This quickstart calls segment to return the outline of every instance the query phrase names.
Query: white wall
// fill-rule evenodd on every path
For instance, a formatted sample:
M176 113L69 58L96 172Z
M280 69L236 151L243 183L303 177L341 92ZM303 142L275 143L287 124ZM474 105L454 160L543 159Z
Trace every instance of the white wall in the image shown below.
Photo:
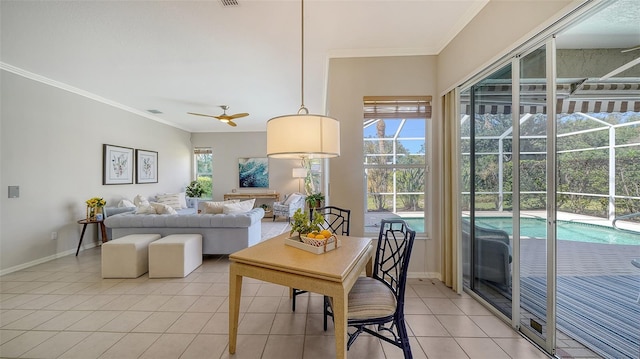
M0 129L1 141L0 220L0 271L4 272L70 253L75 253L82 227L75 222L85 216L85 199L96 196L105 197L108 206L115 205L123 197L131 199L137 194L152 195L162 192L176 192L184 189L190 178L190 161L191 147L188 133L75 94L7 72L1 71L1 116ZM104 143L134 148L157 151L159 158L159 184L102 185L102 147ZM97 243L96 225L90 225L83 242L90 246ZM20 186L20 197L9 199L7 193L9 185ZM58 233L58 240L49 239L54 231Z
M244 132L242 133L193 133L191 139L193 147L211 147L213 151L213 200L222 200L224 194L231 192L234 188L239 192L255 192L264 191L268 189L239 189L238 178L238 159L250 157L266 157L266 132ZM269 190L274 190L281 194L281 198L286 194L298 191L298 180L292 177L292 168L301 166L300 161L296 160L276 159L269 159Z
M407 56L405 57L347 58L331 59L329 69L328 102L327 108L329 115L338 119L341 125L341 157L329 159L330 175L329 183L331 204L340 207L352 209L351 234L357 236L363 236L365 204L364 192L363 141L362 125L363 121L363 96L436 95L436 56ZM416 241L410 264L410 273L439 272L439 241L433 239ZM438 104L433 102L434 112L437 112Z

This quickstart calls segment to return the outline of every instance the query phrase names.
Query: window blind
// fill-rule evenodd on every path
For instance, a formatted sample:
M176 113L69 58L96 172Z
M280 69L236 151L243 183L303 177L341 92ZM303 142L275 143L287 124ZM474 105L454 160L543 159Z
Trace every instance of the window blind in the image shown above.
M364 106L364 119L375 119L396 118L400 119L421 118L431 118L432 111L431 106L431 96L366 96L363 98Z

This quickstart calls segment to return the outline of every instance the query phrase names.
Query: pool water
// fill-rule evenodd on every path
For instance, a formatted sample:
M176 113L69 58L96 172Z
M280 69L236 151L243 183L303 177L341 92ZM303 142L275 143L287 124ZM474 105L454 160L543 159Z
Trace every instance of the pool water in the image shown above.
M640 245L640 233L635 233L604 226L568 221L557 221L557 238L560 240L565 240L595 243L634 245ZM546 220L539 218L520 218L520 232L522 237L546 238ZM513 231L511 217L476 217L476 224L483 227L503 230L511 235Z
M558 221L557 232L557 236L559 240L565 240L595 243L613 244L636 245L640 245L640 233L622 230L617 230L611 227L567 221ZM522 237L546 238L546 220L539 218L521 218L520 225L520 232ZM476 225L487 228L498 229L503 230L511 236L513 231L511 217L476 217ZM403 218L411 228L418 232L424 232L424 218Z

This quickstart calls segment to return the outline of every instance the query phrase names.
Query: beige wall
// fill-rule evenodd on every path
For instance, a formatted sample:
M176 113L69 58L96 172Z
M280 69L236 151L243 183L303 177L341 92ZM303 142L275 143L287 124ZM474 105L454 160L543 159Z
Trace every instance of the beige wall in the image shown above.
M330 159L329 193L331 205L352 209L351 234L357 236L363 235L365 205L364 193L362 140L363 96L426 95L436 95L436 56L408 56L403 57L353 58L330 59L329 67L327 110L329 115L338 119L341 125L341 157ZM416 241L409 271L421 273L438 271L438 241L430 239ZM438 104L434 103L434 111L437 111Z
M491 0L479 13L443 50L437 57L438 89L438 94L442 95L483 69L559 19L568 12L584 1L554 0L550 1L530 0Z
M146 195L183 190L190 177L190 159L191 147L188 133L75 94L7 72L1 71L1 115L0 130L1 142L0 249L0 273L4 273L7 269L31 265L63 255L74 253L78 243L81 227L75 222L85 216L85 200L99 195L107 200L107 205L116 205L122 197L131 199L138 193ZM102 185L102 147L104 143L134 148L157 151L159 156L159 184ZM96 226L90 225L83 242L90 246L96 243ZM9 185L20 186L20 198L6 198ZM58 240L51 240L51 232L58 232Z

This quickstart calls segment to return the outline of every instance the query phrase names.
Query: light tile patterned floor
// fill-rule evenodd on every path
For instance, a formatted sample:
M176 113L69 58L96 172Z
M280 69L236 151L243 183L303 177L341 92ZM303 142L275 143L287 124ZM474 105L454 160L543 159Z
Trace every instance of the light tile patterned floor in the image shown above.
M147 275L134 279L101 279L100 274L100 247L84 251L77 257L72 255L0 277L0 357L8 358L228 358L228 259L223 256L208 256L203 265L184 279L149 279ZM407 294L406 310L414 358L546 358L544 354L466 295L459 296L437 281L411 279ZM234 358L334 358L333 329L322 331L322 297L313 293L298 296L296 313L292 312L287 288L246 278L243 288L238 349ZM349 352L349 358L401 358L401 350L366 335L358 339Z
M244 280L237 354L228 355L228 260L226 256L207 256L202 266L183 279L149 279L146 274L136 279L102 279L100 273L100 247L84 250L78 257L72 255L0 277L0 358L154 358L256 358L267 359L295 358L322 359L335 357L332 323L326 333L322 328L322 296L312 293L298 296L296 313L292 312L287 288L251 279ZM466 294L458 295L438 281L410 279L405 307L414 358L544 358L548 357ZM402 358L401 350L363 333L348 352L349 358Z

